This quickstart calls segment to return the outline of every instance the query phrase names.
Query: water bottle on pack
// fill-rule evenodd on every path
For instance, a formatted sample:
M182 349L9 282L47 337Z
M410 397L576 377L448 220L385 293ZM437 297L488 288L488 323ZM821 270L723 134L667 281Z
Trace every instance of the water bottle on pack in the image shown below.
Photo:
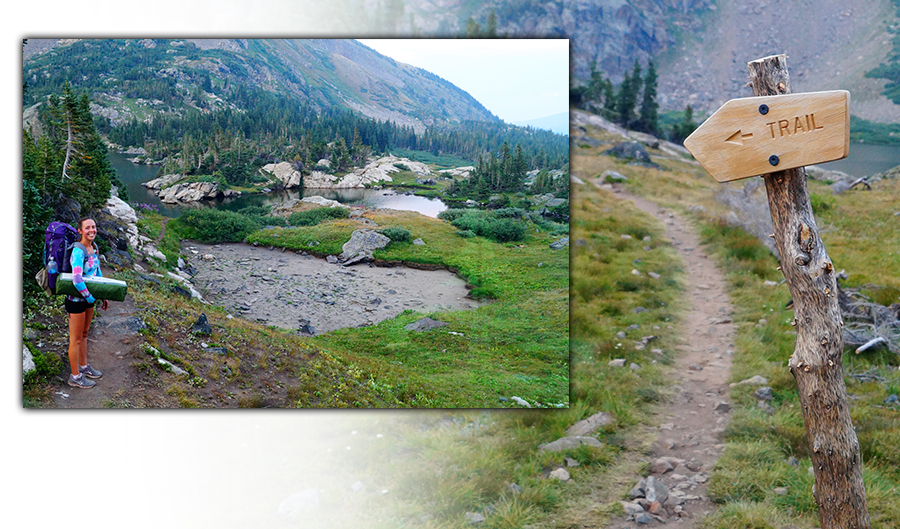
M50 274L57 274L59 271L58 266L54 257L52 256L51 256L47 264L47 273Z

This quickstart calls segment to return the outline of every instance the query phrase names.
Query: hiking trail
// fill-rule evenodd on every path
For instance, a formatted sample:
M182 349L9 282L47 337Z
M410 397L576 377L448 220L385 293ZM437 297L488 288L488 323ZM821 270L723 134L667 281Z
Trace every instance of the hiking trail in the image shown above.
M631 194L618 184L602 185L596 180L595 185L613 192L616 197L633 202L638 209L654 216L663 223L665 234L683 261L687 277L685 296L688 306L681 328L682 336L677 347L670 375L675 378L675 397L658 414L659 427L647 427L658 434L650 455L651 469L650 474L667 486L669 495L684 501L682 505L662 507L648 526L660 526L677 520L680 528L698 527L703 516L715 510L716 506L707 495L709 473L725 446L723 436L732 409L728 397L728 382L736 332L732 319L733 309L727 297L725 276L702 249L699 238L692 227L676 213L648 200ZM624 514L614 518L609 526L613 529L637 527L637 522L627 519ZM644 476L634 476L635 485Z

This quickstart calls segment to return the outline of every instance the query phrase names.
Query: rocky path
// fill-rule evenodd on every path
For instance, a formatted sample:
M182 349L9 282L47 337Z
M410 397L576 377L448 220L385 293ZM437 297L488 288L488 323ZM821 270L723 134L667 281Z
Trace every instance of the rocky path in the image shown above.
M61 375L57 385L52 394L56 408L98 408L120 405L125 402L145 406L157 405L155 392L148 392L144 386L145 382L131 364L134 359L140 357L139 345L144 341L138 332L144 325L138 316L133 301L127 296L124 302L110 302L106 312L96 307L88 338L88 360L91 365L103 372L103 377L96 381L96 385L90 389L82 389L70 387L65 382L65 373ZM47 345L65 352L68 342L58 341Z
M660 413L658 437L651 454L652 472L638 483L632 492L633 502L622 505L630 514L617 517L610 526L616 529L677 523L677 527L688 528L698 527L700 518L716 508L707 496L708 476L713 464L724 449L723 433L730 414L730 406L727 396L735 330L731 317L733 309L728 301L724 276L700 247L699 238L690 225L676 214L640 197L629 194L620 186L603 185L618 197L632 202L641 210L655 216L664 224L666 235L683 260L688 276L686 296L689 305L682 329L684 336L676 352L671 375L677 380L675 399Z

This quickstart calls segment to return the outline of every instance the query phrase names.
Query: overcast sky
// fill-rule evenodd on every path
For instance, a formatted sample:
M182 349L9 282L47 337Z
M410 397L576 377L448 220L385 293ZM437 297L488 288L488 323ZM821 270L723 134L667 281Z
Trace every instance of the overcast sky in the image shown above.
M419 67L436 74L466 91L497 116L507 122L524 121L568 112L569 53L568 40L564 39L359 39L363 44L397 61Z

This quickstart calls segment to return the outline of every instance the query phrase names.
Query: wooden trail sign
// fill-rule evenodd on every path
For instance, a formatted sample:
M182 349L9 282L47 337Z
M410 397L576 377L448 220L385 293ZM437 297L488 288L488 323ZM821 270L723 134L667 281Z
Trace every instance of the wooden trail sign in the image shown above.
M795 350L787 364L797 383L798 395L815 475L814 493L822 529L870 529L859 442L851 420L850 407L843 375L843 320L837 297L838 286L833 264L820 237L811 205L805 169L800 167L781 170L780 164L763 175L773 224L773 235L782 269L794 303L794 325L797 331ZM777 55L748 62L750 85L755 95L772 102L770 106L792 97L785 55ZM817 108L801 106L797 110L805 112L821 112ZM806 154L797 151L793 156L806 161ZM813 152L821 149L814 141L809 147ZM807 137L828 129L813 129ZM848 98L844 96L844 119ZM824 124L816 113L816 124ZM816 155L810 155L815 161L823 161Z
M724 182L845 158L849 152L849 91L839 90L786 95L741 98L729 100L686 139L683 144L716 181Z

